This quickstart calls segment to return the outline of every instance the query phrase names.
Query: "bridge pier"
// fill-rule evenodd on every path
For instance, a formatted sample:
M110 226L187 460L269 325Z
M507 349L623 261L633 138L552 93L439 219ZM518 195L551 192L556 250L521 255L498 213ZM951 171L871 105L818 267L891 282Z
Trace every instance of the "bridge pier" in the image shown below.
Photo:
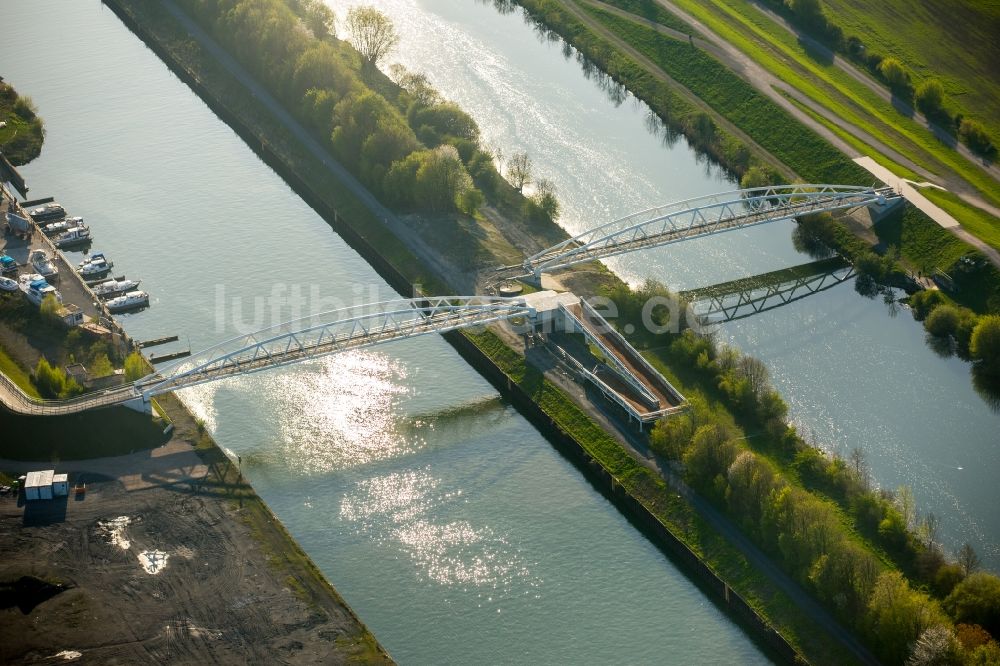
M153 413L151 401L147 400L141 395L122 403L123 406L138 412L151 415Z

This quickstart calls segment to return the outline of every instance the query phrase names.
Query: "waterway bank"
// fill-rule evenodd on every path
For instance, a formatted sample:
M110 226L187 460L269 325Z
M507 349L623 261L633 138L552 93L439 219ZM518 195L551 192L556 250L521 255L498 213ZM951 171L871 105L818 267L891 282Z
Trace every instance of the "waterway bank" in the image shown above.
M267 142L268 145L273 145L274 142ZM252 143L251 145L256 145ZM608 461L603 461L606 462ZM263 143L262 145L264 145Z

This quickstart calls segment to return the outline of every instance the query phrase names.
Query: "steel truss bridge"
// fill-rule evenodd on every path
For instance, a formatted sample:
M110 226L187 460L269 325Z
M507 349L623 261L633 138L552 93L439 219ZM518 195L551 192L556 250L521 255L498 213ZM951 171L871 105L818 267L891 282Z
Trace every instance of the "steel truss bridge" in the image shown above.
M219 344L129 384L63 401L41 401L31 398L6 377L0 374L0 403L17 413L45 415L69 414L119 403L148 411L151 397L223 378L237 376L342 352L432 333L441 333L519 318L534 319L535 312L525 299L482 296L450 296L388 301L351 307L282 324ZM891 189L828 185L792 185L747 189L697 198L643 211L595 228L528 258L522 265L497 270L523 269L531 277L586 262L699 237L815 213L887 203L900 197ZM719 315L733 319L748 308L758 312L774 307L768 303L775 299L783 303L831 286L826 275L817 282L804 278L789 286L773 285L760 293L744 288L731 303L732 295L713 296L706 315Z
M680 293L681 297L691 304L692 311L700 324L707 325L739 320L776 309L844 283L857 276L854 267L843 259L834 258L762 275Z
M695 198L639 212L592 229L531 256L519 266L509 266L498 270L520 269L540 281L541 275L579 264L682 241L812 214L874 205L885 205L901 197L890 188L805 184L745 189Z

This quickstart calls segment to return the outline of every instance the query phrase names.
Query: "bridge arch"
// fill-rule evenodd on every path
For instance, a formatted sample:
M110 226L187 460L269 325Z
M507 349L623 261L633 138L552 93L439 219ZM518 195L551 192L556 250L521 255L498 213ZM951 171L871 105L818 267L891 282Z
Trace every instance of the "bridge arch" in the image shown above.
M833 185L829 184L798 184L744 189L704 196L641 211L586 231L526 259L521 268L538 279L545 272L551 272L578 264L690 239L792 218L802 215L873 205L884 205L900 197L890 188Z

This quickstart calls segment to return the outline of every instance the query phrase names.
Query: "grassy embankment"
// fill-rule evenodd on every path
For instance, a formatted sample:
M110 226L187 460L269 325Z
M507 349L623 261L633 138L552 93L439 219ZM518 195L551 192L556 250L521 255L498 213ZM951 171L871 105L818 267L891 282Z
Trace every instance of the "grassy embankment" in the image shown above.
M0 130L0 150L16 167L29 162L40 154L44 136L43 120L38 116L30 98L19 96L12 86L0 82L0 122L6 123Z
M744 130L762 146L784 162L808 181L869 184L871 177L828 143L803 126L708 54L645 26L591 7L589 12L616 34L639 50L679 83L687 87ZM888 231L875 230L887 240L897 235L902 242L898 244L902 256L913 269L928 272L938 269L951 273L957 260L963 255L976 253L973 248L941 228L921 212L908 208L904 216L889 218L882 226L888 226ZM1000 271L991 266L983 266L974 279L965 280L955 298L980 312L1000 310ZM903 221L909 228L894 234L893 227ZM990 227L989 217L981 221L980 226Z
M864 0L824 0L828 17L842 29L845 36L858 36L868 52L898 58L910 71L915 87L928 78L935 78L942 82L951 104L960 112L978 119L985 125L993 137L1000 137L1000 82L996 41L1000 28L1000 4L995 1L953 0L920 0L905 2L890 0L874 3Z
M898 112L892 104L833 64L820 59L792 34L745 0L714 0L706 4L689 0L675 0L682 8L779 78L845 120L862 129L914 162L934 173L954 172L978 189L983 196L995 205L1000 205L1000 192L994 179L935 137L933 132L913 118ZM870 154L888 167L899 170L900 166L870 147L859 144ZM910 174L909 169L902 169L901 176Z

